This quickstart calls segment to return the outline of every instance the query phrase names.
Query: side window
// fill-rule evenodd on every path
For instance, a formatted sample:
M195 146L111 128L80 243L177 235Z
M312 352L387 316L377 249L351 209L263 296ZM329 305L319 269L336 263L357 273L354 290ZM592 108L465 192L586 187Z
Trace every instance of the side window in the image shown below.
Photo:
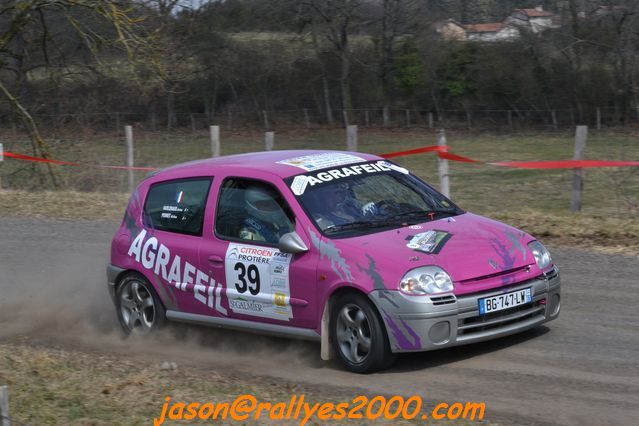
M202 228L204 216L204 209L211 184L212 178L197 178L193 179L183 179L159 183L152 185L148 193L144 209L144 222L147 227L158 230L195 235L202 235Z
M278 190L271 185L261 181L236 178L229 178L223 184L220 192L215 223L215 231L218 236L225 239L240 241L257 241L268 244L277 244L281 236L294 230L294 215Z

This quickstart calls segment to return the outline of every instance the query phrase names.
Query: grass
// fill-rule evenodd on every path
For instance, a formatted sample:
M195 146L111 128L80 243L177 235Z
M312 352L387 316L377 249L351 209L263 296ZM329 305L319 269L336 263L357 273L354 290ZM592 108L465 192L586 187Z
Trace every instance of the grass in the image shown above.
M639 253L639 168L585 169L582 213L569 214L572 170L522 170L483 165L450 162L451 196L462 208L499 219L523 228L551 243L591 247L635 254ZM0 212L5 215L23 215L69 219L120 219L125 205L127 175L126 171L84 167L53 166L65 193L29 193L46 188L33 177L30 164L6 160L0 167L4 185L28 192L6 192L1 196ZM574 136L568 133L503 135L448 132L448 144L455 153L484 161L568 159L572 157ZM152 133L135 130L135 165L161 167L210 155L207 132ZM82 133L74 136L54 135L51 147L54 158L91 164L123 165L125 153L124 140L113 135ZM435 144L435 132L427 129L399 129L391 130L369 129L361 127L359 137L359 151L378 153L415 148ZM633 132L591 131L586 148L586 157L590 159L639 160L639 135ZM276 149L345 149L345 132L341 129L286 130L276 133ZM222 129L222 155L263 150L263 133L258 131L227 133ZM438 187L437 158L433 153L396 158L396 162L410 169ZM26 141L4 135L6 151L28 152ZM136 171L136 180L142 179L147 173Z
M234 377L213 371L202 373L178 366L177 370L161 369L161 365L137 362L102 354L85 353L34 347L21 344L1 344L0 349L0 383L8 384L10 391L10 410L12 421L17 424L94 424L114 425L149 424L154 417L159 417L165 397L170 396L176 401L230 401L236 396L247 393L255 395L267 401L290 400L290 391L285 384L280 387L264 382L236 381ZM319 394L310 394L315 399L321 401Z
M152 419L159 418L165 398L170 395L172 402L231 402L237 396L247 394L255 396L259 402L289 402L293 393L303 395L310 404L349 401L362 392L357 390L321 387L307 387L302 384L285 382L279 379L259 378L248 380L240 374L227 371L202 370L183 365L176 365L177 369L163 369L162 364L119 357L107 354L44 348L22 343L0 343L0 383L9 386L10 415L13 424L49 425L53 424L76 425L120 425L153 424ZM259 421L251 418L245 421L217 420L216 424L296 424L291 421L267 421L265 411ZM390 421L379 418L374 424L453 424L451 421ZM368 424L362 420L339 420L334 424ZM198 422L185 420L178 422L167 421L163 424L202 424ZM306 424L317 424L317 417ZM454 424L472 424L469 420Z

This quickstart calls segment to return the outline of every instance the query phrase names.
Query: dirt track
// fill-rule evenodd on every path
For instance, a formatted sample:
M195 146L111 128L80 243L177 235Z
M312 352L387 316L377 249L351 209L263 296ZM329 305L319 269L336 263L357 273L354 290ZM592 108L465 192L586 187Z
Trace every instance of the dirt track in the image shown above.
M531 332L483 344L442 351L402 356L394 369L365 377L346 373L333 363L326 364L319 361L319 347L314 344L187 326L175 327L152 343L119 339L112 305L106 293L104 270L108 259L108 246L116 224L87 222L48 222L32 220L2 219L0 224L0 341L13 341L26 337L41 344L93 352L105 351L111 354L148 360L168 359L206 371L223 368L248 373L247 378L262 375L319 386L359 387L370 393L421 394L428 400L484 400L488 405L486 420L509 424L633 424L639 414L639 318L636 312L639 305L639 259L572 249L551 249L562 272L563 289L562 314L558 320Z

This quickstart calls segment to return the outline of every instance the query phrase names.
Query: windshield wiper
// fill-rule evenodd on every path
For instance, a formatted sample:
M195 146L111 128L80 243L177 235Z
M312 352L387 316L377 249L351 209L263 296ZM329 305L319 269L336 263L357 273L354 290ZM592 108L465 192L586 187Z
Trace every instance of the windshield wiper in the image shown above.
M357 221L343 224L335 225L331 225L324 229L324 232L329 233L355 229L373 228L381 226L386 226L390 225L388 220L384 219L385 220L367 221Z

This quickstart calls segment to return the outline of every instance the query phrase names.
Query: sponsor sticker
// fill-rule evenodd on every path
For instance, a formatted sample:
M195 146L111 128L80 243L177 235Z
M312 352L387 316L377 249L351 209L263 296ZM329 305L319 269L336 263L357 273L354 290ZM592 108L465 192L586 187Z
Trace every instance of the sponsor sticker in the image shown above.
M392 170L408 175L410 173L408 169L399 166L391 163L389 162L383 161L378 163L378 165L382 165L387 167Z
M225 316L229 314L221 302L223 284L188 262L182 259L180 255L172 253L169 247L162 243L157 237L148 235L147 231L143 229L135 238L131 244L127 254L149 271L151 271L167 285L172 286L181 291L193 294L194 299Z
M291 189L294 194L298 196L303 194L308 184L308 180L306 176L304 175L299 175L294 178L294 179L291 185Z
M435 254L439 253L445 244L452 236L452 235L445 231L430 230L425 232L417 234L411 237L409 242L407 243L407 247L417 251L419 251L430 254Z
M226 292L230 307L233 312L258 317L288 321L293 317L292 308L290 304L289 267L292 255L280 252L276 248L230 243L225 258L226 282Z
M408 170L385 161L378 161L376 162L371 162L340 167L336 167L313 174L305 175L299 175L294 178L290 186L293 193L298 196L303 194L306 190L308 186L312 187L316 185L341 179L351 176L356 176L364 174L382 173L392 171L397 171L404 174L409 174Z
M279 161L276 163L297 167L307 171L311 171L365 161L363 158L350 154L336 152L332 153L313 154Z

